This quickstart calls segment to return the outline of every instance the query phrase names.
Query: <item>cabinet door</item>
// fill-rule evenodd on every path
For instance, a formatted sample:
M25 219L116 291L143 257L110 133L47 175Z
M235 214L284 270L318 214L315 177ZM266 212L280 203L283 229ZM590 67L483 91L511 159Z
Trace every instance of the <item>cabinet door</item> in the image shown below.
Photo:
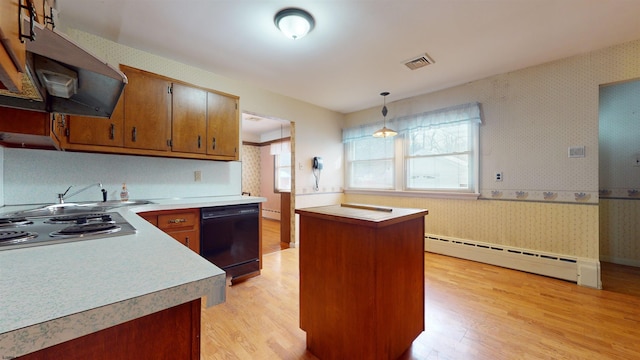
M125 104L124 109L124 145L128 148L169 151L168 141L170 137L170 105L170 82L154 76L150 73L122 66L122 70L128 78L129 82L125 88L124 93Z
M200 251L199 246L200 242L199 235L199 230L189 230L187 231L166 231L166 233L181 243L189 248L193 251L199 254Z
M67 142L73 144L98 145L103 146L122 147L124 143L123 132L124 134L124 99L121 97L110 119L104 119L92 117L76 116L70 116L68 122L68 133Z
M20 10L19 6L20 0L4 0L0 2L0 36L2 39L0 46L0 88L7 89L12 92L18 92L22 90L22 74L25 70L26 45L20 41L18 19L19 21L19 13L27 15L27 12Z
M238 160L239 130L238 103L237 98L209 92L207 104L207 154L223 156L227 157L231 160Z
M172 93L172 151L204 154L206 151L206 119L207 93L203 90L183 85L174 83Z

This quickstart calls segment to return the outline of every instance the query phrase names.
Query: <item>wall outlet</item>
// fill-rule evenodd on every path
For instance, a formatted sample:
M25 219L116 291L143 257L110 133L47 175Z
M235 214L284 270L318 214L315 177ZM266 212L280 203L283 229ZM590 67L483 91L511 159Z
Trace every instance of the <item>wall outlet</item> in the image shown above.
M197 182L201 182L202 180L202 174L201 170L198 170L194 171L194 181Z
M501 172L497 172L495 175L495 181L498 182L504 181L503 180L503 173Z

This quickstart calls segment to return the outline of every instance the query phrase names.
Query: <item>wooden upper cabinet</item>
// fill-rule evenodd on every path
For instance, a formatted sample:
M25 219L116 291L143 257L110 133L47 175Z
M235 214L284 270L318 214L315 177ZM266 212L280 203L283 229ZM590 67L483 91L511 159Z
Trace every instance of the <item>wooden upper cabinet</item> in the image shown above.
M196 88L174 83L172 93L172 151L205 154L206 152L206 126L207 92L201 89Z
M129 148L166 151L170 150L168 143L170 138L171 122L171 105L170 82L141 70L120 66L128 78L129 82L125 88L124 93L125 104L124 109L124 145Z
M207 109L207 154L226 157L230 160L238 160L239 132L238 98L234 97L208 92Z
M78 144L104 146L122 147L124 143L124 97L122 96L116 106L110 119L102 118L78 116L69 116L68 126L68 131L67 142L71 144Z
M20 2L25 2L25 0L2 0L0 3L0 37L2 40L0 43L0 82L3 86L2 87L12 92L17 92L22 91L22 74L25 70L26 54L26 45L20 41L18 19L19 19L19 13L27 15L29 13L24 10L20 10Z

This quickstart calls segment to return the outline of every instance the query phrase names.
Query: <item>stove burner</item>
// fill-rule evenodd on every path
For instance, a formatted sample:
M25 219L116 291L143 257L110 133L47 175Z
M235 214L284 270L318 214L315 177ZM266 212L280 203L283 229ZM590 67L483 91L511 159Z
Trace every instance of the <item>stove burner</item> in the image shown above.
M116 224L112 221L108 222L98 222L84 223L70 226L60 230L48 234L53 237L80 237L88 235L103 234L108 234L117 232L121 230L121 227Z
M111 216L107 214L101 213L88 213L90 214L72 215L67 215L55 217L49 219L45 221L45 223L56 224L67 223L71 223L82 224L94 221L107 222L112 221Z
M4 245L20 243L37 237L38 235L37 233L22 231L0 231L0 244Z
M33 224L33 222L23 217L8 217L6 218L0 218L0 228L3 227L7 227L20 226Z

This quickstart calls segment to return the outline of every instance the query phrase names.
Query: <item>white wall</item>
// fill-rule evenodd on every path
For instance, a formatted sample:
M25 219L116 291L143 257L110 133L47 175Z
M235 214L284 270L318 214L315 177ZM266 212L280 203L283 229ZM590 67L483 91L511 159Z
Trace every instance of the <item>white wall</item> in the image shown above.
M241 191L241 162L225 162L134 156L64 152L44 150L12 149L8 148L4 150L4 200L6 205L50 203L57 201L57 194L62 193L72 184L69 194L90 184L100 182L108 192L108 199L118 199L122 183L126 181L131 199L153 199L179 197L214 196L239 195ZM73 196L69 201L86 201L101 200L102 195L98 187ZM197 169L202 172L202 182L194 182L194 173Z

